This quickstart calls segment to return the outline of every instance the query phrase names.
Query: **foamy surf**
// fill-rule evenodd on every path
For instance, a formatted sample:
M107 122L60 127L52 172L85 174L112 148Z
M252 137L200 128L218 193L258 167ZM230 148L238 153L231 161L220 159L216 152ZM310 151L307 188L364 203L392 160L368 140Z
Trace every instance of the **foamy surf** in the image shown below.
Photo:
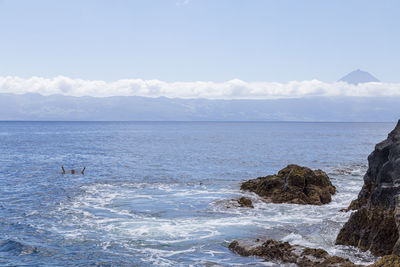
M342 224L348 219L349 213L338 212L346 207L362 184L362 176L356 176L350 180L341 172L336 172L331 179L338 181L344 181L330 204L319 206L268 203L253 193L239 191L239 183L229 188L220 188L181 183L146 183L94 184L81 187L82 194L77 196L69 202L63 203L58 210L68 217L60 227L54 230L68 238L83 240L96 233L101 233L99 238L103 244L114 242L125 248L127 254L133 253L146 264L169 266L177 264L191 255L214 264L225 264L226 257L241 259L236 263L252 261L231 254L226 247L231 240L239 238L273 238L295 244L324 249L333 255L349 256L353 262L368 264L376 259L369 254L353 249L334 245L335 238ZM246 196L253 200L254 209L233 207L232 202L241 196Z

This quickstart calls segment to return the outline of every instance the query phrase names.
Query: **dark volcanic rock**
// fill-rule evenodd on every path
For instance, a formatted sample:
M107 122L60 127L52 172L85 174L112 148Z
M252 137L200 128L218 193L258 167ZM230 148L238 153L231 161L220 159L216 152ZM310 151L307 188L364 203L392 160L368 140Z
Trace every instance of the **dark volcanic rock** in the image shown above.
M313 266L328 267L335 266L350 267L357 266L347 259L335 256L330 256L324 249L314 249L296 245L291 245L287 242L281 242L273 240L268 240L263 243L258 241L254 242L233 241L228 248L242 256L257 256L267 260L281 263L292 263L296 264L300 267Z
M400 120L394 130L389 134L387 139L376 145L375 150L369 155L368 159L369 167L364 177L364 184L356 200L351 203L348 210L357 210L350 217L339 233L336 240L336 244L357 246L363 251L370 250L373 254L378 256L390 254L395 254L400 255L399 226L399 204L400 182Z
M336 193L336 188L331 183L329 178L326 173L320 170L312 170L306 167L302 167L297 165L288 165L287 167L281 170L275 175L270 175L265 177L261 177L244 182L241 186L241 190L246 190L254 192L270 201L274 203L312 204L315 205L320 205L328 203L331 201L331 195Z
M254 207L251 200L245 197L241 197L238 201L238 202L240 206L241 207L245 207L254 208Z

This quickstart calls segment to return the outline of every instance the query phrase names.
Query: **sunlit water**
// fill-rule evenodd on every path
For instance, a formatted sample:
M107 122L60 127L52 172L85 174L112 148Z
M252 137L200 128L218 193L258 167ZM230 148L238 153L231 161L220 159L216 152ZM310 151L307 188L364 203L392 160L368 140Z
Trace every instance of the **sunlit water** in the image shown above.
M384 139L395 123L243 123L115 122L0 122L0 265L53 266L218 266L241 265L246 266L275 265L253 257L247 258L236 255L227 248L230 242L237 239L271 238L323 249L334 255L345 256L358 263L369 263L376 259L351 247L334 246L337 233L350 214L338 211L353 200L361 188L363 175L367 167L367 157L376 143ZM327 171L338 191L330 204L322 206L279 204L267 204L254 194L239 191L240 181L274 173L291 162ZM244 195L252 199L255 205L254 209L232 207L232 200ZM68 169L87 166L85 175L61 175L61 164Z

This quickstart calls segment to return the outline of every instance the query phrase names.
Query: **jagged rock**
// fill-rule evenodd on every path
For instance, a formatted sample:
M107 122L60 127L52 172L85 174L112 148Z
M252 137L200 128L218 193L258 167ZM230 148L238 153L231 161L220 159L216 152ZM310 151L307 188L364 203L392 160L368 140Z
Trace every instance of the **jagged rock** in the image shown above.
M241 189L254 192L268 200L274 203L312 204L315 205L320 205L328 203L331 201L331 195L335 194L336 188L331 183L329 178L326 173L321 170L312 170L308 168L292 164L281 170L275 175L271 175L250 180L242 183Z
M373 264L369 266L373 267L400 267L400 257L396 255L387 255L383 257L380 260Z
M241 197L238 201L238 202L240 206L241 207L245 207L254 208L254 207L251 200L245 197Z
M339 232L336 240L336 244L356 246L363 250L370 250L373 255L380 256L394 253L400 256L399 223L400 164L400 120L394 130L389 134L387 139L376 145L375 150L369 155L368 160L369 166L364 178L364 184L356 200L352 201L347 210L357 210L350 217L348 221Z
M359 266L346 259L336 256L330 256L324 249L315 249L297 245L291 245L287 242L281 242L273 240L268 240L264 242L257 240L253 242L233 241L229 246L231 250L242 256L257 256L270 261L281 263L292 263L296 264L300 267L312 266L325 267L331 267L335 266L348 267Z

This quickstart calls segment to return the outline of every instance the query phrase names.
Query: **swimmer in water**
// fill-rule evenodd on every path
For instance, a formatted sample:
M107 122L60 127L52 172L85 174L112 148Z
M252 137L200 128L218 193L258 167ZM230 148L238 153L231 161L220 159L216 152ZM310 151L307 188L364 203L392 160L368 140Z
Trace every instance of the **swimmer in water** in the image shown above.
M66 172L64 166L60 167L62 168L62 174L66 174ZM83 176L86 168L86 167L85 165L81 172L81 173ZM76 174L76 171L73 169L71 169L70 173L72 174Z

